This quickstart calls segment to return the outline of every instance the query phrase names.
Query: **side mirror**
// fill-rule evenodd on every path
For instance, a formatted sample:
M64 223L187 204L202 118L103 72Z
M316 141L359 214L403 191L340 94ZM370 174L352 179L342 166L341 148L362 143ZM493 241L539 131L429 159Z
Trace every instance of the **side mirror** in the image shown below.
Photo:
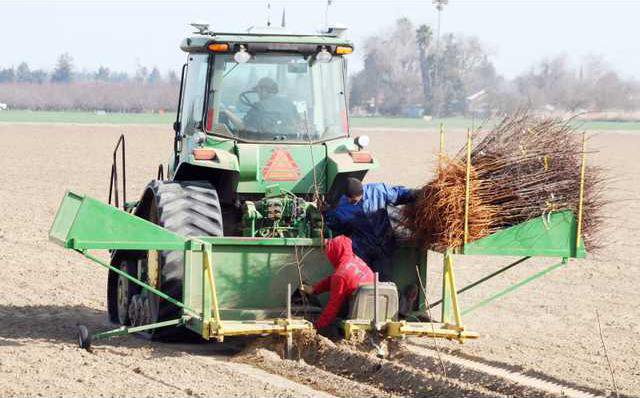
M181 128L181 124L180 121L175 121L173 124L173 128L176 133L179 133Z

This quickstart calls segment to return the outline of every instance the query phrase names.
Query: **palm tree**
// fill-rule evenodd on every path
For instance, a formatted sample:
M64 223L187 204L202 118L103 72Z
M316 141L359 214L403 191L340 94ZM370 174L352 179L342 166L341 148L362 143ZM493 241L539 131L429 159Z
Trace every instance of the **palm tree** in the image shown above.
M432 114L433 102L433 97L432 82L430 76L430 68L429 61L434 58L427 56L433 39L433 32L430 26L424 24L419 26L416 32L416 40L418 48L420 66L422 81L422 88L424 99L424 108L425 114Z

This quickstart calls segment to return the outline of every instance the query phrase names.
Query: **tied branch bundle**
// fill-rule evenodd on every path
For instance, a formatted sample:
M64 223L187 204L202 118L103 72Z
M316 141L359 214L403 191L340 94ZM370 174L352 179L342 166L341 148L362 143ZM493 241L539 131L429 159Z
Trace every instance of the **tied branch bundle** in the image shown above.
M548 118L540 119L522 111L505 118L472 147L471 158L468 218L468 243L497 231L556 211L571 210L577 215L580 191L580 178L582 159L582 136L567 120ZM442 156L435 178L423 186L414 205L405 207L404 222L415 240L422 243L426 248L440 251L462 246L464 242L464 232L466 184L466 146L453 158ZM604 204L602 197L603 174L597 167L587 166L585 172L583 211L583 235L587 249L592 250L596 247L596 238L601 219L600 210Z

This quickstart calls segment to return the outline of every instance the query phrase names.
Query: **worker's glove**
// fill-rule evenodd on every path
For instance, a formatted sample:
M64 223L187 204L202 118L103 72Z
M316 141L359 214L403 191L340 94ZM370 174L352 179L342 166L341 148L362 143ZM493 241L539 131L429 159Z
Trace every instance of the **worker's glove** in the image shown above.
M420 197L422 189L411 189L410 192L407 202L408 203L412 203L414 202Z
M313 295L314 293L314 291L313 286L310 285L302 284L299 290L308 295Z

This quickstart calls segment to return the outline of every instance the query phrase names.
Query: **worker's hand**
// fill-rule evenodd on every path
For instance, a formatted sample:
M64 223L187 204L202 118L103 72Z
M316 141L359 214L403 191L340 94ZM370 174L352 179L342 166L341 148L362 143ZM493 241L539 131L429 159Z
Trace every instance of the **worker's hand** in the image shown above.
M420 189L411 189L410 192L410 194L407 202L410 203L417 201L421 196L422 194L422 190Z
M313 286L304 284L302 284L300 288L300 290L304 293L309 295L313 295L314 293L314 291Z

